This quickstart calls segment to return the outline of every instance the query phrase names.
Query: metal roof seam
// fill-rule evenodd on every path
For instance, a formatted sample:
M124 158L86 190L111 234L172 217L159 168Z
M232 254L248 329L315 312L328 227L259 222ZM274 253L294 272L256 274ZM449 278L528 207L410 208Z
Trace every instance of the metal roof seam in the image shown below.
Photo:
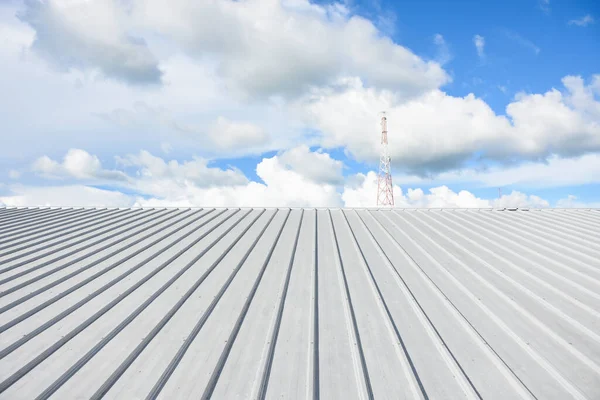
M277 310L276 318L267 352L266 359L260 381L260 386L256 397L261 400L266 398L269 379L273 361L275 349L277 342L283 314L290 281L291 275L299 240L304 214L304 210L301 210L300 219L294 241L293 247L291 251L290 260L287 267L287 271L281 296Z
M116 232L106 237L87 244L81 247L67 253L46 261L41 264L7 278L0 280L0 285L18 277L23 276L43 267L87 249L105 241L111 239L136 226L135 226L124 229L126 230ZM63 250L67 250L74 246L86 242L94 237L82 238L66 245L34 257L9 266L0 271L0 275L22 266L30 264L30 263L52 255ZM150 216L155 215L161 211L159 211L145 213L141 215L136 214L128 216L120 221L134 217L139 217L124 223L111 227L101 234L112 231L127 225L135 221L139 221ZM34 254L38 251L33 250L29 252L3 261L8 262L19 260L22 256ZM48 248L48 246L44 246L42 249Z
M462 378L459 383L466 395L470 398L481 398L481 395L452 352L416 297L394 264L362 217L356 212L363 225L376 245L380 255L384 258L388 267L393 273L393 277L407 299L411 300L412 307L424 328L435 343L436 348L448 366L455 375Z
M562 291L539 277L518 266L514 263L503 258L506 263L525 275L530 277L543 286L548 288L553 291L556 295L560 296L566 299L570 302L600 318L600 313L576 299L566 294ZM529 259L528 259L518 252L514 252L514 256L524 261L530 266L534 266L539 270L551 275L556 278L582 291L589 291L588 289L574 282L538 263ZM472 240L469 241L482 250L497 257L502 258L495 251L491 250L494 246L510 252L510 249L496 242L494 242L484 236L480 236L480 239L491 244L490 248L485 247ZM442 218L455 225L458 224L444 216ZM535 253L528 248L524 247L523 250Z
M124 292L111 302L63 337L52 345L31 361L14 373L4 381L0 383L0 393L4 392L6 389L39 364L46 359L82 331L111 309L118 303L152 277L162 269L198 242L202 237L193 242L188 248L181 251L165 262L158 268ZM143 308L139 307L130 314L129 318L133 319L138 314L162 293L160 290L156 292L147 301L142 304ZM181 274L177 275L162 286L163 291L171 285L185 270L180 270ZM240 219L225 232L225 234L236 226ZM118 324L121 326L131 321L127 319ZM240 210L229 215L227 220ZM220 226L217 225L213 228L215 229ZM209 246L206 251L213 247Z
M16 305L73 277L83 272L122 251L127 247L123 247L103 257L62 277L48 285L29 293L29 294L15 302ZM53 269L12 287L5 291L0 293L0 297L13 292L47 277L72 265L88 257L80 257ZM155 222L150 225L119 240L121 242L125 241L147 230L157 226L179 215L186 213L186 210L170 215L167 212L158 218L167 216L167 218ZM128 245L132 246L154 235L154 232L139 238ZM111 247L117 243L114 242L96 251L97 253ZM166 226L165 228L171 227L187 217L187 214L184 218L173 222ZM0 309L0 313L10 309L5 306ZM131 257L138 255L141 250L132 254Z
M513 226L507 223L493 219L489 219L485 216L481 218L483 222L490 221L490 224L499 228L499 224L503 228L503 232L514 234L514 239L511 235L511 239L516 243L529 243L533 246L538 246L543 248L546 252L551 253L559 257L569 258L569 262L576 264L593 273L597 273L599 271L592 265L590 265L579 260L570 255L555 250L555 247L560 247L564 250L568 251L570 250L567 246L561 245L558 241L554 241L540 237L540 235L535 236L534 234L527 232L522 229L518 230ZM591 279L595 279L587 274L586 278Z
M93 398L386 398L495 398L594 399L600 396L600 252L600 213L594 209L520 209L512 210L467 209L281 208L180 208L0 207L0 399Z
M288 210L285 218L272 245L269 250L258 275L253 285L241 311L235 323L234 328L226 341L227 344L221 354L202 395L202 399L210 399L212 396L225 364L236 339L243 322L247 314L249 308L266 270L276 246L279 242L281 235L292 210ZM252 248L246 253L239 266L238 271L258 242L269 225L266 225L259 235L257 239L253 244ZM273 215L267 224L270 224L276 214Z
M533 395L530 390L515 372L488 342L469 320L449 298L444 292L424 270L421 266L395 238L393 239L417 268L437 290L435 293L442 296L446 300L444 304L448 305L450 310L454 311L461 318L457 318L461 324L470 335L477 340L474 341L481 349L485 351L490 360L506 379L511 386L525 398ZM383 214L384 218L386 218L398 232L402 233L405 238L411 243L416 244L413 239L399 228L387 215ZM440 264L427 252L417 245L416 246L433 264ZM462 288L458 281L454 280L457 287ZM393 238L393 236L388 230L388 234ZM451 274L449 277L453 278ZM442 267L441 270L445 271Z
M7 348L0 351L0 359L5 357L8 353L13 351L39 333L53 325L57 322L114 285L143 266L177 242L173 242L157 252L138 263L133 267L101 287L74 305L68 308L51 320L42 325L28 335L20 339ZM84 281L59 294L53 298L45 302L6 324L0 327L0 333L38 312L49 305L57 301L88 283L98 276L92 276ZM225 212L225 209L220 213L218 213L210 219L196 227L180 238L180 240L192 234ZM163 264L154 270L137 283L141 286L145 282L154 276L164 268L167 264ZM205 214L187 223L188 225L196 221L205 215ZM123 259L119 262L111 265L111 269L122 263ZM217 228L216 226L199 239L201 239ZM171 235L169 234L162 236L161 240ZM130 293L140 286L134 286Z
M81 214L94 214L96 210L70 209L58 209L50 211L57 211L52 213L48 213L44 215L28 218L24 218L16 222L11 223L2 226L2 232L4 233L0 238L3 238L11 235L19 231L24 231L33 226L37 229L41 226L46 226L61 220L70 218L74 215Z
M535 350L529 346L529 344L512 329L495 313L478 298L453 275L436 260L434 258L430 258L438 267L464 294L468 296L473 303L481 308L488 317L526 352L536 360L540 366L553 375L562 385L566 389L575 397L580 397L585 398L578 388L574 386L557 371L556 368ZM592 361L580 352L568 346L563 339L556 335L531 314L513 302L493 285L468 268L465 264L426 235L421 233L422 238L430 242L463 267L488 288L505 300L517 310L538 326L546 333L558 342L568 351L591 368L595 369L599 368ZM421 245L417 244L418 247L425 251Z
M209 246L202 253L187 264L180 270L156 292L137 308L95 346L46 389L39 398L47 399L87 362L138 316L167 289L175 282L205 254L213 247ZM118 366L110 377L98 390L91 398L96 399L102 398L106 393L135 359L178 310L185 301L190 297L203 281L203 278L193 286L176 304L163 318L160 322L138 345L130 354L125 361ZM213 245L220 241L223 237L233 230L250 212L248 212L239 219L220 236L213 243ZM260 216L261 212L249 225L237 239L241 238ZM230 247L221 255L221 259L226 255L233 246ZM184 252L192 248L197 242L186 248ZM205 274L204 279L209 274Z
M401 352L405 359L399 357L409 365L403 364L405 368L405 373L412 385L412 393L415 398L419 397L418 390L425 399L429 399L425 389L402 337L386 303L363 251L356 237L356 235L343 209L341 212L352 235L353 239L353 244L358 251L361 257L363 266L364 266L370 279L369 281L377 295L379 301L382 308L382 311L386 317L391 329L397 340L400 346L399 353Z
M11 249L0 254L1 257L32 247L73 233L79 231L80 228L72 227L68 230L63 230L56 235L47 237L46 235L54 232L45 232L37 236L30 237L20 242L12 243L1 248L0 250ZM88 224L94 222L88 227L91 227L114 219L120 217L117 215L105 215L100 212L100 216L81 222L81 224ZM45 248L61 243L61 240L46 247ZM34 242L32 241L42 237L46 237L44 239ZM24 243L28 243L27 245L19 247L14 247ZM83 231L77 233L83 234L90 233Z
M354 333L353 337L356 341L356 344L360 360L361 370L363 374L364 383L366 387L367 395L369 399L374 399L373 391L367 365L365 358L363 347L354 309L347 279L341 252L333 218L330 210L327 211L331 223L333 236L337 251L338 260L346 294L347 305L349 310Z

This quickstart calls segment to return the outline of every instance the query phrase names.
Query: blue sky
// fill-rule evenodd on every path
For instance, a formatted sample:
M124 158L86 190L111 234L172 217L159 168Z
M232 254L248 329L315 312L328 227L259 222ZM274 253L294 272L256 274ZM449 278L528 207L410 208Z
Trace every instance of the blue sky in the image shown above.
M600 3L592 1L527 0L519 1L390 1L364 2L223 0L198 4L182 1L58 0L41 2L13 0L0 4L0 54L5 61L0 67L0 85L8 95L0 99L4 146L0 150L0 202L7 205L182 205L373 206L378 154L378 111L388 110L396 203L404 207L571 206L600 206Z

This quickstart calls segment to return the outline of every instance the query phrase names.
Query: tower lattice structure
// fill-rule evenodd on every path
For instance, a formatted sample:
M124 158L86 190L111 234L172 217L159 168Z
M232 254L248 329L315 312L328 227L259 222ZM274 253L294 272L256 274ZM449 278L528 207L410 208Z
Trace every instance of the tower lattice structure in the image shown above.
M378 176L377 202L377 206L394 206L393 188L391 170L391 158L388 152L387 118L384 112L381 118L381 151Z

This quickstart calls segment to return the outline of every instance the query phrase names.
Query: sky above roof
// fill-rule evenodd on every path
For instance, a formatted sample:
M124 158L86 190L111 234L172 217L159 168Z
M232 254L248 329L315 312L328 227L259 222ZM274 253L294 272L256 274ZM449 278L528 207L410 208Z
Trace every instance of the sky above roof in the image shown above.
M0 153L0 203L7 205L186 206L375 206L377 164L379 151L378 112L387 110L396 202L401 207L565 206L600 207L600 7L598 2L545 0L503 1L338 2L294 0L191 1L127 0L12 1L0 3L0 89L0 115L3 125Z

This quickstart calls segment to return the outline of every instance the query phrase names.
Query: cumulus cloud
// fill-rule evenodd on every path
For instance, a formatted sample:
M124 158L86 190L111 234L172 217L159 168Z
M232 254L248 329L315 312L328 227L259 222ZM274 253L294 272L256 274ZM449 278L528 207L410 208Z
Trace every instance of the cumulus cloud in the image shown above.
M269 139L269 135L260 127L254 124L246 122L237 122L231 121L223 117L218 117L216 121L209 130L209 135L214 143L220 148L224 149L241 148L262 145L266 143Z
M251 181L238 170L209 167L206 160L198 159L181 162L173 160L168 161L144 151L117 158L118 165L134 171L128 178L113 185L114 190L102 190L82 185L34 187L15 184L7 187L11 195L0 197L0 201L11 206L63 205L114 206L228 206L353 207L376 207L377 174L371 171L366 174L355 174L343 179L342 172L343 164L322 150L311 151L307 146L300 146L267 158L263 158L256 166L256 173L261 181ZM466 190L455 191L444 185L427 189L405 185L406 189L394 185L395 207L440 208L532 207L549 207L549 202L539 197L514 190L498 199L481 198ZM78 150L78 157L73 157L76 151L72 150L65 157L65 162L61 163L45 158L36 161L39 169L64 176L67 170L73 179L88 178L87 184L103 183L102 175L96 172L102 169L97 158L82 150ZM583 204L572 196L557 202L561 206L577 206ZM70 159L86 161L78 163ZM81 168L82 164L89 167Z
M574 25L582 27L585 27L595 22L595 19L589 14L586 15L578 19L574 19L569 21L568 24L570 25Z
M319 166L339 168L339 162L331 159L329 155L311 152L307 148L301 147L270 158L264 158L256 165L256 174L263 182L248 181L243 175L231 175L232 171L224 171L211 167L212 185L206 185L208 178L180 180L173 171L184 169L193 174L199 167L192 162L179 165L172 161L170 167L159 158L145 154L146 162L137 162L146 166L141 172L141 176L133 185L137 191L146 195L146 198L137 200L140 205L177 205L181 206L192 205L243 206L306 206L313 205L340 206L340 197L336 187L331 181L335 176L314 169L309 163L313 163Z
M481 58L485 57L484 56L485 39L483 36L476 34L473 38L473 42L476 48L478 56Z
M550 206L549 202L535 195L528 195L517 191L513 191L508 195L503 195L498 199L491 202L491 204L495 207L505 208L514 207L526 208L530 207L537 208L544 208Z
M4 202L7 206L66 206L64 207L77 206L128 207L134 206L134 199L130 196L117 191L110 191L82 185L74 185L43 187L38 187L18 185L14 185L10 187L10 195L4 196L0 196L0 203Z
M324 86L342 76L363 76L373 87L389 87L408 95L418 94L446 83L450 78L438 63L423 60L408 49L397 44L380 32L372 22L359 16L351 15L347 8L339 4L319 5L303 0L281 2L276 0L216 1L204 1L191 7L188 0L174 0L167 3L161 0L141 0L133 2L132 14L136 24L146 30L156 32L176 42L188 52L202 59L216 63L218 72L231 87L250 97L267 97L272 95L295 96L315 86Z
M341 161L333 159L329 154L321 151L313 152L307 146L303 145L286 151L277 157L278 160L285 168L293 170L316 183L339 184L343 182L342 172L343 164Z
M481 208L498 207L502 208L511 207L549 207L549 203L537 196L514 191L497 199L483 199L466 190L462 190L457 193L445 186L433 187L426 192L419 188L410 188L404 191L396 184L393 189L396 208ZM373 207L377 205L375 196L377 185L377 175L372 171L366 174L357 174L353 185L345 186L342 196L345 206L350 207Z
M242 172L237 169L232 168L225 170L208 166L208 160L199 158L189 161L185 161L181 163L176 160L166 161L160 157L152 155L150 152L143 150L136 154L132 154L122 157L117 157L118 164L128 167L135 167L137 177L131 178L134 182L135 186L143 190L145 188L152 191L155 186L155 193L160 193L160 188L164 181L177 185L186 185L191 184L198 187L206 187L224 185L237 185L246 183L247 179Z
M64 205L60 193L66 191L74 196L67 204L105 205L105 195L109 196L108 205L116 201L148 206L307 206L315 205L330 206L342 206L338 186L343 182L341 176L342 163L331 158L329 154L318 151L313 153L308 147L301 146L268 158L264 158L256 165L256 174L263 182L250 181L237 168L224 169L208 166L208 161L200 158L182 162L174 160L167 161L146 151L117 158L117 165L134 171L130 176L119 170L109 171L103 170L97 157L82 150L69 150L62 164L47 157L40 157L34 164L33 170L48 178L56 177L88 180L90 184L103 182L108 173L125 177L112 183L116 190L107 194L100 191L97 202L93 203L90 192L82 190L82 186L55 187L57 195L47 196L49 188L25 188L18 186L10 187L12 194L2 200L11 205L38 205L43 204ZM126 195L118 191L124 189L133 194ZM123 197L114 197L117 192Z
M518 165L508 166L498 166L482 169L467 168L455 171L440 173L431 179L399 174L395 177L400 183L409 184L437 184L441 183L468 184L484 187L505 187L512 186L534 188L543 188L595 184L600 184L600 154L587 154L582 156L573 158L563 158L556 156L549 156L546 162L526 162Z
M120 181L125 181L129 178L121 171L103 169L100 161L97 156L92 155L84 150L78 149L70 149L64 157L62 162L56 161L47 156L42 156L35 161L32 166L33 171L43 176L55 178L96 179Z
M556 204L556 207L563 208L600 208L600 201L595 201L589 202L581 201L577 196L573 195L569 195L565 198L559 199Z
M338 148L360 161L376 163L379 151L378 111L388 110L393 173L417 174L419 182L434 176L469 180L486 185L554 185L568 185L573 182L597 182L597 156L589 153L600 152L600 74L587 82L580 77L566 76L561 86L543 93L518 93L502 114L496 114L483 99L472 94L462 97L449 96L439 88L450 79L441 66L449 57L446 40L439 34L433 37L437 49L436 62L427 61L394 41L369 20L354 14L342 4L325 5L303 0L188 1L52 0L25 4L20 21L0 25L0 31L10 44L0 48L3 59L0 85L13 95L0 102L8 131L14 131L14 142L0 150L4 158L22 153L51 126L60 126L60 136L53 132L53 143L75 143L90 150L99 136L125 153L145 148L164 153L162 159L148 152L121 157L124 170L110 170L98 158L80 149L60 160L42 156L33 167L39 175L89 182L108 182L159 202L249 204L269 198L269 204L320 205L343 204L344 183L341 172L344 166L325 152L310 152L311 147ZM261 182L253 182L234 168L213 168L208 159L254 154L276 150L278 155L264 159L257 168ZM71 72L60 75L20 48L31 45L34 52ZM164 82L159 91L122 85L115 79L132 83ZM191 160L173 160L182 150L202 156ZM537 52L540 48L520 37L515 40ZM421 195L423 204L433 204L428 190ZM114 79L99 79L91 71L98 71ZM232 91L243 93L249 98L232 96ZM482 55L486 40L480 36ZM25 122L21 115L36 115ZM107 103L115 110L106 113Z
M217 117L214 121L197 124L182 123L177 120L168 109L158 106L151 106L141 101L137 101L131 109L118 108L108 112L94 113L97 117L128 129L139 128L147 128L151 125L164 127L190 141L202 142L204 150L208 148L217 151L225 151L256 148L268 145L271 138L267 131L258 125L247 121L233 121L222 116ZM159 147L166 153L165 149L170 150L170 143L162 142Z
M463 167L470 161L484 168L491 162L510 164L527 160L540 161L554 155L565 157L576 157L586 153L600 151L600 109L598 75L587 86L582 78L569 76L562 79L564 90L553 89L543 94L519 94L506 108L506 115L498 115L481 99L472 94L462 97L453 97L439 90L434 90L407 102L399 101L393 92L364 87L358 79L343 82L346 88L338 91L325 89L303 100L297 108L309 124L316 126L322 133L322 142L325 147L345 146L350 153L359 160L375 162L379 152L379 130L375 116L379 110L388 110L389 142L392 164L396 168L423 176Z
M69 1L50 0L46 1L26 0L24 9L19 13L19 18L33 28L36 34L32 46L33 50L60 68L67 70L73 68L84 69L97 69L107 76L132 84L160 83L162 74L157 59L151 52L143 39L132 35L128 32L127 14L118 0L107 0L87 1L83 0Z

